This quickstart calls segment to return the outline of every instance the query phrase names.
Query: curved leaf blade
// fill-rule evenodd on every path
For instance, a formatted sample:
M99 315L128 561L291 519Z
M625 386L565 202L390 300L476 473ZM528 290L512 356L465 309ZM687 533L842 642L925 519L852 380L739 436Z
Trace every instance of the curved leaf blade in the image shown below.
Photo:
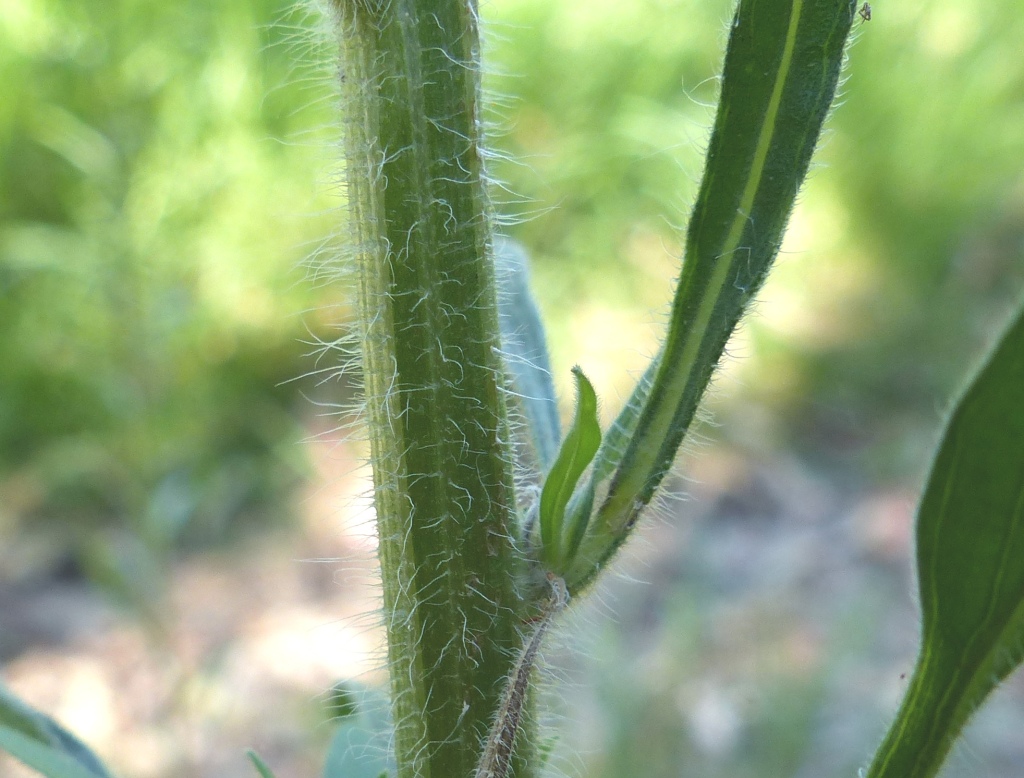
M856 0L740 0L733 21L725 58L720 99L702 181L687 231L685 259L677 286L666 341L645 375L651 385L638 387L615 427L615 442L600 457L593 473L609 479L606 488L595 482L596 510L565 582L574 594L587 587L629 535L638 518L653 497L672 464L731 335L771 268L838 84L846 43L856 12Z
M6 687L0 684L0 750L4 750L49 778L113 778L97 756L82 741L52 718L33 708L10 692Z
M561 573L565 561L564 554L567 530L576 535L576 528L567 528L565 520L566 508L583 473L593 460L601 442L601 431L597 415L597 397L592 385L578 366L572 369L576 382L576 408L573 423L564 440L553 465L546 478L542 489L539 512L542 558L552 572Z
M97 778L98 774L87 768L79 761L66 753L31 737L18 730L0 725L0 750L5 751L48 778Z
M919 588L923 619L921 652L905 700L870 769L869 778L929 778L936 775L960 730L996 685L1024 660L1024 314L1022 310L955 409L932 469L918 514L916 534Z
M540 469L544 471L550 468L557 454L561 436L557 399L552 375L544 325L530 287L528 256L521 245L509 239L496 239L495 244L496 273L498 282L499 321L506 364L510 373L516 400L523 413Z

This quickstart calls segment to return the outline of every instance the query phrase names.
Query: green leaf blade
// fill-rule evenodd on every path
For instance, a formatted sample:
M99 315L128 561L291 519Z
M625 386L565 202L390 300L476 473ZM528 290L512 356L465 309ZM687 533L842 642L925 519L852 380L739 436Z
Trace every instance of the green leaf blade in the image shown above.
M272 770L258 754L250 748L246 753L246 755L258 773L261 778L276 778L276 777Z
M787 0L783 2L742 1L736 11L725 61L721 97L702 184L687 231L685 260L674 300L669 331L651 391L638 421L635 435L614 477L599 517L613 529L631 525L637 511L649 502L674 458L728 340L757 289L761 286L777 253L798 190L804 178L837 85L846 40L856 8L849 0Z
M31 737L18 730L0 725L0 750L5 751L48 778L106 778L110 773L96 773L68 754Z
M564 556L565 549L580 530L576 527L567 527L565 520L566 508L582 475L593 459L601 443L601 431L597 416L598 408L596 392L578 365L572 369L576 382L576 408L573 423L545 480L541 495L539 515L542 558L552 572L561 573L567 561Z
M14 695L0 683L0 750L6 751L49 778L113 778L97 756L82 741L52 718L32 707Z
M513 387L515 403L521 407L539 469L544 472L551 467L558 452L561 436L557 399L552 375L544 325L530 286L528 257L522 246L510 239L496 239L495 246L498 286L499 321L502 337L502 346Z
M658 357L653 361L640 385L609 434L615 441L599 457L593 473L609 480L606 487L594 481L597 508L575 564L564 579L574 594L588 585L625 540L671 467L729 339L771 268L836 90L856 6L852 0L740 0L733 22L725 59L720 100L701 186L688 227L684 262L674 298L668 334Z
M930 778L936 774L961 729L995 686L1024 660L1024 314L1022 310L961 400L951 418L930 475L917 519L917 563L923 622L921 651L907 696L868 773L869 778Z

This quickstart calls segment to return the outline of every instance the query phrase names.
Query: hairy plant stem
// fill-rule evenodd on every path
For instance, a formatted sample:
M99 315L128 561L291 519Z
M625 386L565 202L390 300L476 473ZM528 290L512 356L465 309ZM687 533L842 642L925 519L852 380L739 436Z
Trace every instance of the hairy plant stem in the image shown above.
M478 18L474 0L332 0L341 34L342 83L346 117L346 168L353 237L359 253L360 312L364 344L364 378L374 475L398 769L401 778L459 778L472 775L522 641L521 630L528 609L521 591L525 564L515 542L516 516L508 419L505 405L489 219L481 152ZM528 716L520 727L513 775L526 777L530 737Z

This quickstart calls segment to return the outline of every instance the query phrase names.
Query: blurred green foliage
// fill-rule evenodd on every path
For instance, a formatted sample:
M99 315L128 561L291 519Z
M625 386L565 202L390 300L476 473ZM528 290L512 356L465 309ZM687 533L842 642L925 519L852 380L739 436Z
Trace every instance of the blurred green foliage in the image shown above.
M221 541L242 519L282 519L289 512L287 498L302 469L297 417L308 410L293 379L311 368L300 342L318 322L301 316L327 299L302 278L301 262L332 228L324 183L334 163L326 140L315 135L331 119L329 55L315 54L304 16L277 2L155 4L141 0L70 2L63 0L4 0L0 17L0 490L0 530L29 523L54 529L65 544L93 549L87 556L101 577L117 580L119 566L149 566L171 547Z

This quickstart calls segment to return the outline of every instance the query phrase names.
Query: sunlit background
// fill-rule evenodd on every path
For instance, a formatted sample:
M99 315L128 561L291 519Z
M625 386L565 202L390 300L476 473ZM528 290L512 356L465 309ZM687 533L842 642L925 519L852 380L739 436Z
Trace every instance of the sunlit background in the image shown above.
M351 385L326 373L341 357L319 352L350 320L345 291L323 271L342 220L331 46L316 14L276 0L158 3L142 0L0 0L0 664L8 685L76 730L125 777L249 776L243 749L255 746L282 778L318 775L333 729L326 691L337 681L381 682L372 539L361 443L345 441ZM858 25L841 99L756 314L733 341L701 424L670 485L673 496L624 556L612 580L547 650L548 673L557 680L554 770L594 778L853 777L880 738L910 670L917 630L909 562L912 512L946 409L1024 290L1024 19L1017 0L877 1L872 21ZM483 4L495 145L510 158L493 165L497 208L529 251L562 392L575 362L595 381L609 420L658 343L711 122L730 6L725 0L492 0ZM948 776L1011 778L1024 772L1024 685L1019 678L999 693L953 757ZM23 775L0 756L0 775Z

